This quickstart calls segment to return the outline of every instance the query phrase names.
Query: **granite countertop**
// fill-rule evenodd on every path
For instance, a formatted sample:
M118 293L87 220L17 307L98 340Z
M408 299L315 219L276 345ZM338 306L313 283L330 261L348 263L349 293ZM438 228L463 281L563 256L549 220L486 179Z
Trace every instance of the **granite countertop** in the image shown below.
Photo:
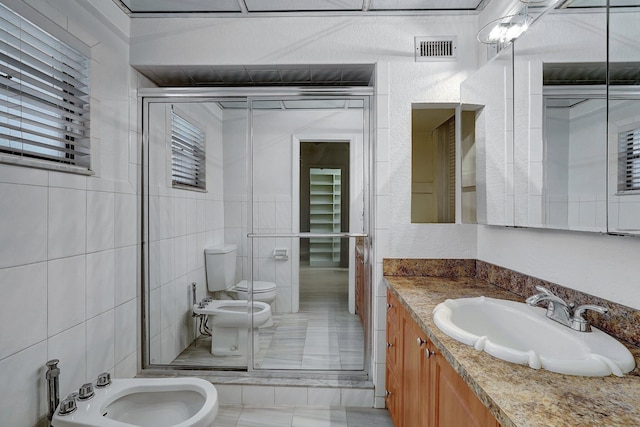
M564 375L506 362L458 342L441 332L432 321L432 311L437 304L449 298L458 298L482 296L522 301L522 297L477 278L463 277L459 278L386 276L388 287L399 299L436 347L504 427L547 426L557 427L570 426L640 426L640 368L636 369L623 377L584 377ZM629 346L639 364L640 360L640 350Z

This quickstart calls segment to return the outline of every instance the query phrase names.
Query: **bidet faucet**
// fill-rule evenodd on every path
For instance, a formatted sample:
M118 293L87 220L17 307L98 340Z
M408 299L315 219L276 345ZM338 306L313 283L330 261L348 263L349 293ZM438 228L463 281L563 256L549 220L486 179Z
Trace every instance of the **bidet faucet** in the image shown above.
M57 366L59 362L58 358L46 362L47 370L45 376L47 383L47 389L48 411L47 418L49 422L49 426L51 426L51 422L54 414L59 403L59 380L60 370Z
M609 311L604 307L593 305L582 305L573 310L574 304L569 304L544 287L537 285L536 288L540 293L531 296L526 299L527 305L536 306L539 302L548 301L548 306L546 314L548 318L580 332L590 332L591 328L587 320L582 315L587 310L592 310L603 314Z

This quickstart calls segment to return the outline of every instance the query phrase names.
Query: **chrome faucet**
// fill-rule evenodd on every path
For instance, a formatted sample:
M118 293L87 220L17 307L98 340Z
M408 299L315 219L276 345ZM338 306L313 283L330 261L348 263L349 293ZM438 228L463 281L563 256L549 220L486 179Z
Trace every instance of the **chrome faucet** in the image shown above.
M552 320L580 332L590 332L591 328L587 320L583 318L583 313L587 310L592 310L604 314L608 311L605 307L594 305L582 305L573 310L574 304L569 304L544 287L538 285L536 288L540 293L533 295L526 299L527 305L535 306L541 302L548 301L548 306L546 316Z
M587 304L579 306L574 310L574 314L572 319L571 328L578 331L585 332L591 332L591 327L588 321L581 315L587 310L592 310L602 314L608 313L608 309L600 306Z

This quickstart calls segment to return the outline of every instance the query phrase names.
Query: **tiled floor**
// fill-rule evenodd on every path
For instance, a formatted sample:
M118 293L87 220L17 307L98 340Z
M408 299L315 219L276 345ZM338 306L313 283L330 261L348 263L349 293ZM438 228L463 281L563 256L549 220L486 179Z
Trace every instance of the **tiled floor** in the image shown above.
M383 409L304 407L258 407L223 405L219 410L215 421L211 427L393 427L388 411Z
M363 330L358 316L348 313L348 273L347 269L317 268L300 268L300 309L298 313L277 314L273 316L274 326L259 329L258 349L255 359L255 369L356 370L363 369L363 353L364 341ZM217 357L210 354L211 338L202 336L173 361L173 365L194 365L224 367L247 367L247 359L239 357Z

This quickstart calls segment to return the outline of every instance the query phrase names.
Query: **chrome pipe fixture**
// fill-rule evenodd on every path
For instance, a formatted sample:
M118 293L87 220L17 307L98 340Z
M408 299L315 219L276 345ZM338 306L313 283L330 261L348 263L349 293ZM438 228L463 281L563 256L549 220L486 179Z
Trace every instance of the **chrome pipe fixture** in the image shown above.
M59 403L59 380L60 370L57 366L59 362L58 358L46 362L47 370L45 376L47 383L47 391L48 411L47 418L49 422L49 426L51 427L51 422L56 409Z
M583 313L587 310L591 310L603 314L608 312L607 308L595 305L581 305L574 309L575 304L569 304L557 296L547 289L541 286L535 286L539 293L531 296L526 299L527 305L535 306L544 301L548 301L548 306L546 314L547 317L563 325L580 332L591 332L591 327L587 320L583 318Z

